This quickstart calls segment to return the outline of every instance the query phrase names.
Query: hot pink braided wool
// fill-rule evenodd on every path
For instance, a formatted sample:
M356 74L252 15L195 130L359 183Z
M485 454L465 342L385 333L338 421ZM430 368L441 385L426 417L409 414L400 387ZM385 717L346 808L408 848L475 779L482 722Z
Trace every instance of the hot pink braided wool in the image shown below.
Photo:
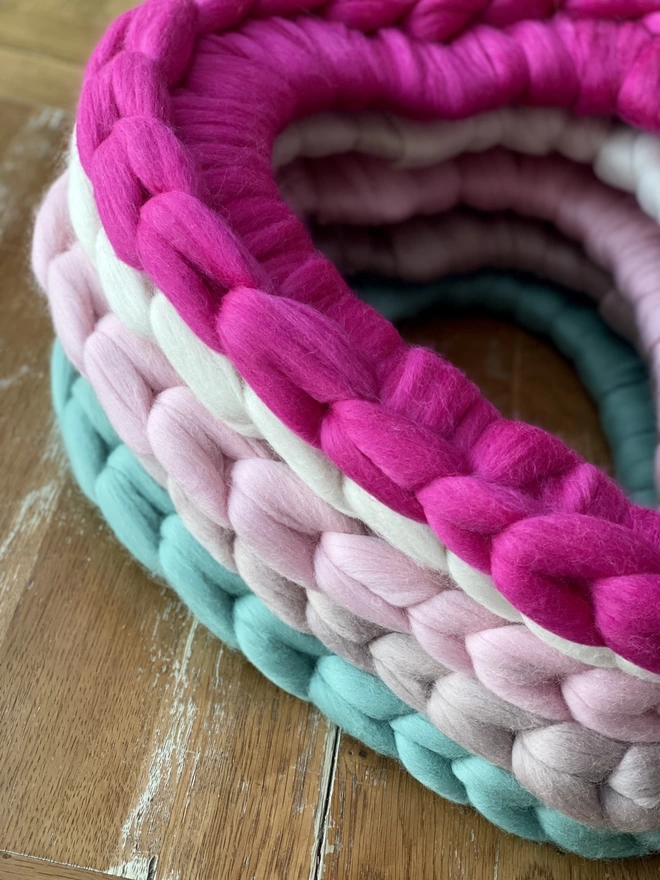
M313 632L332 649L382 677L408 704L426 712L439 728L467 748L512 771L528 789L567 814L593 825L635 830L655 829L660 819L660 716L660 684L630 678L621 671L591 669L541 644L523 625L510 625L481 608L441 574L420 569L405 556L317 498L260 441L242 437L210 417L153 344L135 337L108 311L95 272L79 243L75 243L60 211L66 183L61 180L41 210L34 243L34 269L48 293L54 319L68 353L89 378L114 425L157 478L166 484L187 524L222 564L235 570L286 621L300 630ZM391 601L402 597L413 609L399 608ZM444 622L444 627L429 628L430 619ZM428 615L429 601L437 613Z
M560 14L542 21L517 17L501 28L477 23L444 46L430 41L442 36L437 16L417 18L422 4L401 3L320 5L316 14L284 19L309 3L261 2L248 7L234 0L153 0L122 17L109 31L90 62L77 124L79 155L93 185L101 219L118 257L151 277L207 346L226 353L266 405L288 426L383 503L416 521L428 522L443 542L467 563L491 574L498 588L523 614L555 633L588 646L605 646L649 670L660 671L660 516L630 504L615 484L556 439L533 427L503 419L460 372L430 352L408 347L390 324L358 301L331 265L316 252L304 228L279 197L269 162L274 137L290 121L319 110L380 108L417 117L462 117L513 102L570 107L577 114L613 114L636 126L658 131L655 90L658 66L657 18L617 21ZM473 16L458 15L449 31L456 34ZM622 4L632 18L640 14L639 4Z

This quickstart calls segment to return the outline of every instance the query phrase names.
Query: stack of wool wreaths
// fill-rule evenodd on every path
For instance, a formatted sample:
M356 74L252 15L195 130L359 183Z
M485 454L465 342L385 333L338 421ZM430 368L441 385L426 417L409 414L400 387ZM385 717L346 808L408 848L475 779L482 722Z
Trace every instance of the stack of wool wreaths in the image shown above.
M655 423L648 379L660 373L660 125L656 97L660 26L656 0L472 0L461 5L449 0L304 0L151 0L117 20L96 49L87 71L66 171L48 193L37 220L32 261L59 335L52 361L53 397L76 479L130 551L155 574L166 579L202 622L283 688L307 700L370 747L399 759L414 776L445 798L470 804L505 830L593 857L622 857L660 850L660 516L654 510ZM460 371L431 351L406 345L391 322L432 307L442 313L477 309L509 318L547 337L571 359L599 408L622 487L540 428L504 419Z

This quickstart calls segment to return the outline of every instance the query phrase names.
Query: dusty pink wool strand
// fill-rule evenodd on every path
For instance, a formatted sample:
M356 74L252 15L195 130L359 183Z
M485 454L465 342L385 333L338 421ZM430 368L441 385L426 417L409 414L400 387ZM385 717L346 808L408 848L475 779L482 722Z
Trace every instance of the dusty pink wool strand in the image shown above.
M523 613L554 633L590 646L607 646L638 665L660 673L660 516L633 506L607 477L542 430L503 419L458 370L430 352L408 347L390 324L356 299L333 268L314 249L309 236L278 195L269 161L275 136L289 121L326 108L358 110L375 106L416 117L462 117L514 102L570 107L577 114L611 114L640 127L656 130L657 16L633 21L647 9L635 3L585 7L618 19L580 19L580 5L544 21L527 18L519 6L501 29L479 23L445 46L430 41L459 32L472 19L440 6L440 16L416 17L420 4L385 3L368 6L349 2L318 7L318 15L277 20L268 15L297 12L308 3L264 2L252 5L249 20L238 0L152 0L121 18L103 40L89 65L77 125L81 162L92 181L101 219L119 258L148 274L206 345L225 352L268 407L305 441L322 449L339 468L392 509L431 526L443 542L466 562L492 574L498 589ZM530 15L545 15L543 4Z
M152 343L134 337L106 308L95 272L81 246L63 237L57 205L63 186L56 185L38 220L34 250L34 267L49 296L54 318L69 356L89 378L114 425L156 477L166 484L187 524L221 563L237 571L282 618L302 631L315 633L332 649L380 676L411 705L426 712L434 723L463 746L514 772L523 785L563 812L594 825L644 831L658 826L659 810L648 799L659 798L660 685L629 678L623 672L590 669L539 644L521 625L509 626L454 589L446 577L420 568L378 538L365 534L362 526L320 501L259 441L242 437L209 416ZM526 666L527 692L514 673L512 682L522 700L549 711L549 720L529 708L521 709L489 692L474 674L484 665L493 683L507 667L510 650L528 650L532 664ZM588 713L634 743L619 742L571 720L571 701L582 711L585 700ZM423 651L411 634L422 633L445 662L442 666ZM429 597L445 630L425 631ZM318 590L353 603L378 624L355 615ZM500 630L504 635L500 664L492 663ZM409 612L391 603L393 588L398 602L420 603Z
M442 262L451 259L449 247L446 255L431 245L423 219L431 217L445 239L453 234L450 224L435 217L461 204L485 214L510 211L522 217L552 222L565 237L580 243L600 268L611 273L626 302L635 306L641 346L650 353L655 343L648 305L660 276L660 227L640 210L633 198L598 181L588 169L561 158L541 159L498 149L421 169L397 169L380 160L358 155L345 155L329 159L297 161L279 171L278 179L283 193L302 217L320 223L320 244L336 256L343 269L376 269L412 280L460 270L456 263ZM594 273L592 264L578 283L581 289L600 299L609 289L601 274ZM383 244L383 230L378 230L377 250L369 249L369 225L395 224ZM535 269L505 245L500 259L515 259L514 267ZM324 230L328 224L348 224L344 242L340 230ZM495 253L495 243L477 240L474 245ZM565 251L566 241L560 251L574 264L579 258ZM364 260L359 266L351 261L351 254ZM412 218L409 230L400 225ZM361 221L366 228L353 227Z

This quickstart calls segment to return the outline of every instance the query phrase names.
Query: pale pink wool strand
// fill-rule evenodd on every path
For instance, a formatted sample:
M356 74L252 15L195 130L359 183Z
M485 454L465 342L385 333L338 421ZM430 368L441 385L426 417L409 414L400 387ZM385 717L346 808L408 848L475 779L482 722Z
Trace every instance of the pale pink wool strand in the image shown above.
M514 102L572 107L577 113L614 114L638 126L658 129L653 87L657 68L656 21L595 21L559 15L544 21L519 21L501 30L478 24L445 47L389 27L367 36L358 29L397 22L402 10L395 0L365 21L336 24L320 16L255 21L260 15L300 9L299 4L257 4L245 22L242 3L153 0L121 18L102 42L89 67L77 127L81 159L92 181L103 224L119 257L150 276L207 346L226 352L252 388L289 429L324 452L345 473L397 512L431 525L443 542L466 562L492 574L499 591L532 620L560 636L592 646L605 646L649 670L660 671L660 518L632 506L614 484L555 439L534 428L505 421L466 378L435 355L406 347L392 326L358 302L331 267L314 252L310 239L279 198L269 164L275 134L294 118L325 109L375 106L420 117L461 117Z
M61 240L51 227L47 202L38 222L34 261L39 277L46 283L57 325L62 328L70 357L87 373L121 435L150 462L150 470L165 480L186 522L223 563L237 569L250 585L289 623L320 636L330 647L378 674L414 706L424 709L440 728L469 748L512 770L525 786L558 808L589 823L639 829L655 827L659 817L646 803L638 803L631 782L657 765L656 747L629 746L588 731L575 722L554 724L499 699L464 671L450 672L429 658L408 634L391 633L354 615L314 590L331 589L334 580L350 579L349 597L362 579L386 594L398 582L405 602L415 601L433 582L436 602L449 598L443 617L458 624L454 633L449 625L447 642L458 664L470 671L470 654L461 651L460 618L473 627L477 622L511 631L524 628L506 626L438 576L421 570L381 540L364 534L361 526L315 498L283 464L272 460L265 444L241 437L211 418L172 372L161 353L151 343L134 338L112 315L106 314L92 267L78 244L58 256L45 256L44 250ZM605 680L628 682L627 695L637 692L638 707L653 694L660 697L660 687L609 671ZM558 664L578 678L588 669L559 655ZM590 750L599 747L600 763L595 770ZM644 792L654 791L653 773ZM564 753L572 737L575 741L572 753ZM538 741L540 731L548 732L549 740Z
M344 272L372 271L386 277L396 277L409 282L428 282L448 274L463 274L480 267L515 269L549 279L591 296L599 302L616 296L635 326L631 305L613 288L610 276L592 262L578 246L542 223L501 212L483 215L475 212L452 210L445 214L414 218L372 230L340 224L314 226L314 239L317 245ZM617 325L620 334L628 329Z

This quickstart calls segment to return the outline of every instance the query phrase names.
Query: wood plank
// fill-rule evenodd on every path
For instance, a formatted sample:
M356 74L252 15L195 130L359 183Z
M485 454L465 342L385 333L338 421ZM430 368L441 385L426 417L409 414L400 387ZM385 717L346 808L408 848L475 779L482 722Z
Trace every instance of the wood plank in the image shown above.
M213 682L203 714L202 728L208 732L196 747L192 760L186 763L158 863L159 878L218 877L234 880L246 878L307 878L311 874L330 771L334 767L333 748L337 730L318 713L266 683L254 669L229 653ZM212 652L211 637L204 648L204 656Z
M318 782L323 776L328 728L306 704L284 695L197 625L174 598L127 558L76 491L66 488L0 650L0 739L3 743L3 762L0 771L0 838L9 850L56 861L70 861L141 880L170 838L168 863L189 866L191 860L206 866L199 876L239 877L243 858L268 867L280 857L284 844L294 877L307 870L314 843ZM289 806L285 811L273 809L276 802Z
M82 81L82 67L67 61L41 56L25 50L0 45L0 97L38 105L47 105L69 110L75 106Z
M16 0L3 0L0 4L0 97L70 110L76 105L85 65L94 47L111 21L135 4L123 0Z
M137 4L128 0L4 0L0 6L0 45L26 51L40 57L72 62L79 66L84 65L94 47L111 21L124 11Z
M199 876L239 876L244 855L251 853L269 877L283 844L289 854L283 861L295 875L308 873L318 826L319 781L326 778L327 742L333 731L310 707L283 694L196 625L171 594L153 582L116 543L70 480L52 418L48 389L48 360L53 327L29 277L26 249L35 203L58 163L71 120L64 113L3 102L0 131L0 275L6 295L0 297L0 405L3 503L0 507L0 551L2 555L0 601L0 739L4 748L0 771L0 839L7 850L62 863L70 862L142 880L151 875L172 828L168 860L170 876L185 875L187 857L204 866ZM271 810L274 802L293 804L295 815ZM260 850L250 848L253 838L261 842ZM242 822L241 808L253 820Z
M22 857L8 852L0 852L0 880L101 880L112 876L87 869Z
M28 107L5 101L0 103L0 210L0 276L3 294L0 298L0 470L3 476L3 502L0 506L0 641L10 624L14 610L31 575L31 570L55 513L62 488L65 470L51 418L46 365L52 337L52 330L45 306L36 293L29 275L27 249L34 210L43 190L52 176L64 145L70 122L62 111Z

